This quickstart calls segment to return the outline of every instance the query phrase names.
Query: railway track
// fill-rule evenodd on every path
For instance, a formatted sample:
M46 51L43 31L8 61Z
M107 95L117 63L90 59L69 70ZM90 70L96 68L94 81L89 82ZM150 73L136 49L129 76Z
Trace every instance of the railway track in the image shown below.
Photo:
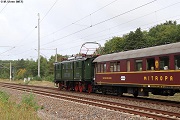
M53 88L41 87L25 85L26 86L22 85L5 83L0 83L0 86L3 87L18 90L30 92L34 92L33 93L51 97L65 100L86 104L99 107L108 109L118 111L132 114L137 115L144 116L148 118L151 118L159 120L161 119L170 120L175 120L179 119L180 120L180 114L166 111L149 108L145 107L141 107L136 105L129 105L121 103L107 101L105 100L101 100L90 98L77 96L73 95L69 95L62 93L59 92Z
M155 99L151 98L140 97L136 98L132 96L122 96L120 97L116 95L105 95L99 94L101 95L91 93L94 95L101 96L109 98L119 99L124 100L138 102L147 103L151 104L155 104L156 106L156 104L161 105L172 107L175 107L180 108L180 102L178 101L171 101L159 99Z

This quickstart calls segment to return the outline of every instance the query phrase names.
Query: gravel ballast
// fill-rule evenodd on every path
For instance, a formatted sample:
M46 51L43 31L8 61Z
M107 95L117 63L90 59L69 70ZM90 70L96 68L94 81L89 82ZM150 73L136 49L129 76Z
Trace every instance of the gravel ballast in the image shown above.
M106 120L112 119L113 120L147 120L147 118L136 115L111 110L98 107L79 103L56 98L49 97L41 95L35 95L38 103L43 109L37 111L38 116L43 120L97 120L101 119ZM12 100L17 102L18 103L21 99L21 98L24 93L25 92L10 89L4 88L3 89L3 90L10 94ZM171 108L170 110L176 111L177 111L176 108ZM129 103L131 102L127 101L127 104L135 104L135 103ZM162 107L163 106L157 106L155 107L160 107L162 110ZM121 102L126 102L124 101L118 101ZM170 109L168 108L163 108L164 109ZM74 93L70 93L68 94L72 94ZM116 99L115 99L116 101L118 100ZM140 103L136 103L136 104L138 104ZM149 120L151 120L150 117Z

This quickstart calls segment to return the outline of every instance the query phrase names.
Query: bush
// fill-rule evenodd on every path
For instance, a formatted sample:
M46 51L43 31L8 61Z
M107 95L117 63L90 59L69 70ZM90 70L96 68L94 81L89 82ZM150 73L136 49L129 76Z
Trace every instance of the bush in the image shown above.
M0 98L1 102L6 103L7 103L9 99L9 95L5 92L4 91L0 91Z
M42 78L37 76L36 75L33 79L33 80L42 81Z
M1 120L39 120L40 118L39 119L36 112L37 108L37 105L35 101L33 100L35 100L33 95L32 94L28 95L24 95L21 103L18 106L16 103L9 101L9 95L5 92L0 91L0 116Z
M54 75L50 75L44 78L46 79L44 80L52 82L54 79Z
M22 105L27 107L24 108L29 109L27 108L32 108L36 111L37 111L39 107L35 100L35 96L31 93L29 94L25 94L22 96L22 100L20 106L22 106Z

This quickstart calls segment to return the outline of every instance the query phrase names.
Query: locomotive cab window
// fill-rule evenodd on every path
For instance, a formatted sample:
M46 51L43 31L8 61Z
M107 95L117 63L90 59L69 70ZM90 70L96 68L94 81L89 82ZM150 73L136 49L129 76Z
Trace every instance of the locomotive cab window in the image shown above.
M178 70L180 69L180 55L176 55L175 58L175 69Z
M72 63L63 63L62 66L63 69L72 69Z
M62 65L62 69L65 69L65 65L63 63Z
M77 68L81 67L79 66L79 62L76 62L75 66L76 64L76 68Z
M163 57L160 57L160 70L168 70L169 68L169 57L167 56Z
M71 70L73 68L73 64L71 62L69 67L70 67Z
M57 64L56 66L56 70L62 69L61 68L60 64Z
M146 67L147 65L147 70L154 70L155 68L155 58L148 58L147 60L147 64Z
M138 60L134 61L136 62L136 69L135 67L136 71L142 71L142 60Z
M82 61L76 61L75 64L75 68L82 68Z

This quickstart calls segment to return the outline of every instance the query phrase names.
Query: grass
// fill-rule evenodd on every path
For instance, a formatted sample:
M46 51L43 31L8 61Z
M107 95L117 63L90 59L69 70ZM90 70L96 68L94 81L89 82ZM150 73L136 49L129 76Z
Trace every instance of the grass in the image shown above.
M7 79L0 79L0 82L7 82L19 84L31 85L44 86L50 87L54 87L54 83L49 81L43 81L45 80L40 81L32 80L24 82L23 80L13 80L11 81Z
M39 107L36 102L35 99L34 95L30 93L31 94L24 94L22 98L22 101L18 104L16 104L16 103L9 100L9 96L10 97L6 92L2 91L0 91L0 118L3 120L40 120L40 118L38 118L36 111L37 111Z

